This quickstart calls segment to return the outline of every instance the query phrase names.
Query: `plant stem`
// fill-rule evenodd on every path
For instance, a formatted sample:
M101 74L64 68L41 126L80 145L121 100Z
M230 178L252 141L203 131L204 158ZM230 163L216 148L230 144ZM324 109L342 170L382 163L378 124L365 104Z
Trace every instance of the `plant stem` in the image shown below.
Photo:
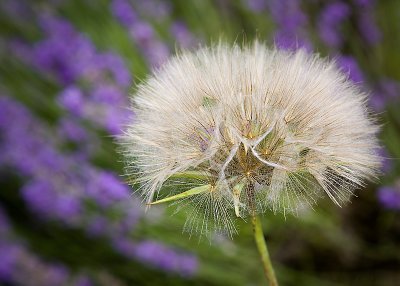
M278 286L278 284L274 271L270 258L265 240L263 232L261 223L259 218L258 215L253 212L252 216L251 214L251 219L253 228L253 232L256 244L262 261L265 274L270 286Z

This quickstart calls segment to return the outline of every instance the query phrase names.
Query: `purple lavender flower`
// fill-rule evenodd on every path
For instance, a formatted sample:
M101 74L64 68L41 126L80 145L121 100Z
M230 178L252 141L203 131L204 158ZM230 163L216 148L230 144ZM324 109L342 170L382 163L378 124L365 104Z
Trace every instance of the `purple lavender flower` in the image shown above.
M60 219L68 223L74 222L81 212L81 201L86 192L87 198L94 198L96 202L105 207L117 202L131 200L129 188L111 173L97 170L86 163L86 165L81 162L74 162L71 157L66 157L56 151L54 144L49 138L49 134L42 133L40 124L29 116L24 108L8 99L1 99L2 104L0 108L2 112L0 118L0 128L2 132L1 151L6 150L8 164L19 171L23 171L26 176L34 178L22 188L22 196L32 210L46 218ZM9 128L12 123L15 128ZM22 133L24 140L20 140Z
M137 17L132 7L127 0L115 0L111 1L111 9L113 14L123 25L128 26L133 25L133 24L136 20Z
M369 101L369 105L376 111L382 111L385 109L387 100L385 94L378 90L375 90L372 94Z
M50 38L49 39L39 42L35 45L33 53L34 63L37 68L55 75L57 80L64 84L70 84L78 77L70 63L73 56L71 52L71 46L64 44L66 43L59 38L54 39ZM73 44L71 41L69 44Z
M114 15L121 24L125 26L134 41L138 46L148 61L150 65L156 67L162 64L167 58L169 54L169 50L167 46L161 41L156 38L155 32L152 26L145 21L135 17L134 21L126 21L125 16L120 13L113 8L112 7L112 11ZM125 5L129 6L129 3L125 2L124 6ZM159 1L157 5L163 5ZM127 11L131 8L126 7ZM112 6L118 4L112 4Z
M52 265L47 265L47 269L46 274L45 280L47 285L65 285L69 279L70 274L69 273L68 269L64 266L60 264L56 264Z
M141 2L140 5L137 5L137 8L141 10L145 16L159 20L159 21L164 19L168 16L169 16L171 12L171 8L170 4L166 1L153 0L149 0L147 1Z
M375 0L353 0L354 3L358 6L362 8L362 7L366 8L364 7L370 7L374 5L375 4Z
M383 78L385 79L381 79L379 83L379 88L385 95L387 99L396 99L400 98L400 84L399 82L388 78Z
M358 27L361 33L361 34L366 42L371 45L375 45L380 42L381 38L382 38L381 33L375 22L375 20L373 16L373 10L369 11L364 10L358 17L357 21L358 23Z
M187 49L195 46L196 42L195 38L193 36L188 29L186 25L182 22L174 22L171 28L171 32L174 36L181 47Z
M319 35L322 41L327 45L334 48L339 48L342 44L343 40L340 29L340 24L349 17L351 12L350 7L346 4L342 2L333 2L324 8L321 13L319 17L319 23L318 25Z
M275 0L270 2L269 8L271 15L276 23L280 26L279 27L285 30L294 30L301 27L307 23L307 19L306 15L302 11L300 5L300 0L282 0L284 1Z
M0 263L0 283L1 281L5 281L7 282L12 281L12 277L15 270L15 267L19 258L21 251L19 247L15 245L12 245L4 244L0 242L0 258L1 256Z
M0 245L0 283L3 282L10 283L13 285L71 285L69 282L72 277L66 267L58 263L54 264L46 263L32 253L27 250L24 246L20 244L13 237L13 240L8 240L1 236Z
M175 253L170 253L169 249L165 249L162 245L152 241L146 241L139 243L136 247L135 251L135 255L141 260L165 269L169 270L177 268L176 258Z
M16 18L20 19L18 20L25 23L26 25L25 21L28 21L32 19L33 14L31 10L32 10L29 4L29 1L25 1L21 0L19 1L9 0L5 0L0 2L0 8L2 12L2 14L11 19Z
M66 37L66 39L71 39L75 37L75 32L73 26L66 20L54 17L54 16L47 13L45 13L40 15L39 20L39 25L45 33L50 35L57 36Z
M129 195L130 193L129 187L127 185L123 184L111 173L104 171L93 174L88 183L86 190L88 196L92 198L101 206L106 207L112 204L123 200L130 199Z
M187 276L189 277L194 275L198 269L199 268L199 264L197 258L192 255L185 255L181 257L180 262L180 269L181 273L183 276Z
M29 114L27 110L23 108L17 103L13 100L11 98L0 95L0 130L4 133L9 133L13 131L9 128L15 120L18 120L25 123L29 123Z
M96 68L107 72L107 71L111 73L117 85L126 88L131 84L131 75L128 69L127 69L123 60L120 56L110 52L106 52L108 53L98 54L94 59L96 60L92 63Z
M394 210L400 210L400 190L395 186L382 186L378 191L378 198L381 204L386 208Z
M269 2L269 10L274 21L277 25L277 29L274 35L274 39L275 43L279 48L291 50L292 49L304 48L308 51L312 49L312 45L308 40L304 31L304 27L307 23L307 17L302 11L300 5L300 1L296 0L284 0L282 1L276 0Z
M307 51L311 51L312 50L312 46L310 42L306 39L298 38L296 34L293 34L282 31L277 31L276 33L275 31L274 41L276 46L282 49L289 50L296 50L302 48L303 48Z
M37 154L37 164L35 172L37 171L39 172L34 174L41 176L44 172L48 172L61 173L66 170L65 169L66 165L64 160L65 160L64 156L57 151L53 146L43 146L43 148L38 147Z
M122 59L117 55L110 52L102 53L98 53L92 42L82 34L76 31L68 21L45 14L40 18L40 25L44 33L44 38L32 47L23 49L23 45L14 42L11 47L12 49L16 44L18 48L16 51L20 58L33 65L42 71L56 77L59 82L65 85L73 84L82 79L89 81L98 80L102 80L111 74L116 83L122 87L127 87L131 82L131 76Z
M79 142L90 140L86 131L78 126L75 117L97 123L111 132L116 133L120 131L120 127L131 114L123 111L127 99L124 95L126 87L130 85L131 77L122 59L114 53L99 53L89 39L75 30L69 22L45 14L41 19L43 38L33 45L20 44L21 59L32 65L45 75L54 76L64 89L60 92L57 102L71 115L59 120L59 126L64 136L54 136L55 131L33 116L25 107L8 98L0 98L0 127L1 137L0 146L1 164L9 166L25 179L26 183L21 190L21 195L29 208L42 219L62 221L70 226L86 228L87 232L97 235L103 235L109 238L120 237L134 245L130 238L130 234L141 215L138 205L130 195L130 190L120 179L110 172L99 170L84 158L78 159L69 152L60 148L68 140ZM71 285L68 270L60 266L45 263L23 250L24 259L18 260L18 269L23 270L13 283L24 285L27 277L32 276L39 285ZM146 38L146 34L142 34L141 44L150 62L159 63L166 58L169 52L167 47L152 34L150 38ZM185 273L192 273L194 263L187 254L184 266L163 269ZM89 217L85 209L88 202L96 204ZM182 257L175 252L165 247L170 257ZM133 250L136 261L141 259L136 256L136 245ZM79 87L81 82L85 83L84 90ZM107 217L112 213L118 220ZM166 263L151 264L160 267ZM93 86L94 81L101 82ZM97 216L97 221L90 219ZM132 17L130 21L137 21Z
M113 248L121 254L129 258L133 258L134 260L136 253L135 255L135 250L136 248L135 243L131 240L125 237L117 237L112 240L112 242Z
M25 201L29 206L31 208L38 213L47 217L51 218L53 213L56 211L55 201L57 200L57 196L53 189L53 187L50 182L42 180L41 181L37 180L38 181L33 181L25 185L21 191L22 196Z
M59 95L58 100L59 104L72 114L93 122L103 127L112 134L116 134L120 133L121 126L130 115L126 112L120 112L119 108L126 105L127 100L122 90L129 86L131 82L131 76L122 59L114 53L97 53L95 48L89 40L75 30L69 22L45 15L41 20L41 25L47 37L35 45L31 56L34 60L34 64L43 71L56 75L57 77L66 87ZM109 80L110 76L116 85L97 85L97 89L91 94L84 96L83 91L75 85L79 78L89 82ZM66 127L67 135L76 136L83 136L83 133L77 134L79 131L70 124ZM68 45L65 44L65 39L68 39Z
M93 101L100 103L105 103L110 105L119 106L123 105L126 101L126 98L124 94L121 90L121 89L114 85L108 84L99 84L98 86L94 87L93 91L91 93L91 97Z
M129 240L123 237L117 237L113 239L113 248L125 256L136 259L148 264L167 271L174 271L179 273L183 276L193 276L198 267L198 261L194 256L186 254L180 254L169 248L155 241L143 241L136 244Z
M35 122L29 115L26 109L9 99L3 98L1 103L0 131L2 132L1 151L3 154L1 163L16 168L21 174L30 175L39 174L45 172L49 169L54 171L59 169L62 164L63 159L47 144L42 143L48 135L43 127L38 127ZM52 141L49 136L47 140L50 144Z
M83 93L78 87L74 86L69 86L61 92L58 100L59 104L71 113L78 116L82 114L84 106L84 102Z
M18 39L16 40L9 40L8 44L8 48L15 57L25 63L30 65L34 65L34 57L33 53L32 48L27 45L24 41Z
M110 224L107 218L105 217L96 215L90 218L89 217L89 222L88 222L86 227L86 231L89 236L94 237L102 236L108 234L108 225Z
M14 241L3 241L3 245L0 248L0 272L0 282L8 282L14 285L70 285L69 282L71 276L68 269L64 266L58 263L54 264L47 263L43 261L38 257L32 253L28 251L25 247Z
M393 166L393 165L390 159L388 151L383 147L382 146L379 150L378 148L378 153L381 158L382 162L382 166L381 171L385 174L389 173L392 170Z
M397 100L400 98L400 83L396 81L386 78L384 78L379 81L375 89L371 99L370 104L374 110L379 111L381 111L386 107L387 103L392 101Z
M83 92L75 86L70 86L61 92L58 100L60 105L72 114L88 120L106 129L111 134L115 135L121 133L121 128L132 116L131 112L125 108L127 99L120 89L116 85L100 84L84 98ZM76 136L76 139L83 138L85 134L71 124L62 126L65 128L66 135Z
M122 234L129 234L134 228L142 214L142 212L139 207L135 205L125 207L128 208L125 213L124 217L115 222L116 224L114 229L115 229L117 233Z
M58 196L55 206L57 215L62 218L66 218L65 220L73 221L73 220L81 214L82 209L81 202L80 198L77 197L70 193L66 193Z
M243 1L247 8L253 12L259 13L266 9L268 4L267 1L268 0L245 0Z
M84 275L79 275L81 276L78 276L75 280L73 285L76 286L91 286L93 285L91 279L88 277Z
M375 45L380 41L382 37L381 32L379 28L376 23L374 16L376 0L354 0L354 3L357 7L357 25L360 32L362 36L367 43L371 45Z
M354 82L356 83L360 83L364 82L364 77L362 72L355 58L354 58L350 56L342 56L338 58L338 64L341 69L346 73L348 73L349 78Z
M110 109L105 112L103 116L103 124L102 124L109 133L113 135L120 135L122 132L122 128L128 121L130 117L131 119L131 113L127 110L123 110L115 108L116 109Z
M59 125L58 129L60 134L65 140L69 140L75 142L82 142L88 139L88 135L86 130L81 126L80 127L79 122L71 118L62 118L59 123Z
M153 40L149 45L150 50L148 51L147 56L151 65L154 67L158 67L160 66L166 61L170 54L170 52L167 46L161 41L157 40Z
M192 276L197 269L197 262L194 257L182 254L178 254L175 252L156 242L152 241L144 241L136 245L135 252L135 256L141 260L162 269L169 271L178 271L181 275L188 276Z

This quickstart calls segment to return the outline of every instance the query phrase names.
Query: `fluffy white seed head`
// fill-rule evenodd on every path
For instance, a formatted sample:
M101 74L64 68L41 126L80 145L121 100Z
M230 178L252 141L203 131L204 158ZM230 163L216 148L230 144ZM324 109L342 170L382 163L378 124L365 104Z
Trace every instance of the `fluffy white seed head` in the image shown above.
M374 178L379 165L379 158L376 153L378 128L368 113L366 106L366 95L341 72L335 64L301 50L292 52L269 49L263 44L257 42L248 47L230 46L221 44L210 48L203 48L193 53L185 52L173 58L141 85L133 96L133 109L136 115L134 122L126 128L122 141L127 162L127 170L141 186L141 190L148 203L165 194L162 188L174 193L184 191L194 187L208 185L208 191L181 199L181 205L190 204L187 228L205 233L212 229L232 231L235 227L231 220L235 214L242 217L252 212L262 212L269 208L275 211L294 212L307 206L312 206L321 195L326 194L337 206L348 200L355 188L362 186L366 179Z

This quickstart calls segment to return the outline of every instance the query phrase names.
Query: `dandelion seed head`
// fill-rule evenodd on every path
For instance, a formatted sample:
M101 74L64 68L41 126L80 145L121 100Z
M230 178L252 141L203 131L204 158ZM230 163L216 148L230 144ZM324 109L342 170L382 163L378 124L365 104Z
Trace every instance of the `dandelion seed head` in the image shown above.
M379 129L366 107L367 94L358 86L351 82L335 63L300 50L293 52L267 48L264 44L256 42L252 45L243 47L220 44L209 48L202 48L195 52L183 52L171 59L140 86L133 96L133 109L135 113L135 121L127 127L121 141L127 163L127 172L135 178L146 201L151 202L159 196L166 196L160 190L165 187L172 192L186 190L197 186L210 184L209 191L183 199L177 203L191 206L186 227L189 231L207 233L213 230L232 233L236 230L232 219L235 215L244 217L253 211L260 212L271 209L277 212L294 213L305 207L311 207L325 194L336 204L340 205L349 200L355 189L363 186L365 181L375 177L380 164L376 135ZM198 177L190 179L174 178L176 173L193 172Z

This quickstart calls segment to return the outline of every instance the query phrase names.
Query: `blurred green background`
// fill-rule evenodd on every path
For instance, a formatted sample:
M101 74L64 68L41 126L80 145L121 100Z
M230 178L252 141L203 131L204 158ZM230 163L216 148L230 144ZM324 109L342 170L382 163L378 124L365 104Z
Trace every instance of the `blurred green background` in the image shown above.
M306 211L297 217L266 213L262 221L280 285L400 285L400 182L399 178L400 136L400 2L395 0L376 1L370 0L335 1L309 0L241 0L149 1L127 0L53 0L47 1L1 0L0 8L0 285L266 285L252 236L250 225L238 219L239 234L233 237L215 236L212 241L182 232L185 213L174 214L174 208L156 207L145 213L140 200L124 182L122 158L116 151L114 136L119 134L122 126L134 117L127 108L129 104L128 94L134 91L135 85L146 78L147 74L180 49L191 49L223 39L228 42L249 42L256 38L283 49L293 50L301 48L335 59L348 77L370 93L369 105L382 127L382 174L378 181L357 192L351 204L339 209L326 198L312 211Z

